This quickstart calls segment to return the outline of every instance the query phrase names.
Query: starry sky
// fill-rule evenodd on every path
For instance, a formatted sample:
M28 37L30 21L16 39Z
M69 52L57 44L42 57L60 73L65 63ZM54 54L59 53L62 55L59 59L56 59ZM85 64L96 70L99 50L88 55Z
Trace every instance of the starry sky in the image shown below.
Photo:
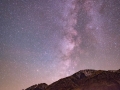
M40 83L45 83L50 84L55 81L59 79L70 75L80 70L85 69L93 69L115 70L120 69L120 0L0 0L0 90L21 90L26 88L32 85Z

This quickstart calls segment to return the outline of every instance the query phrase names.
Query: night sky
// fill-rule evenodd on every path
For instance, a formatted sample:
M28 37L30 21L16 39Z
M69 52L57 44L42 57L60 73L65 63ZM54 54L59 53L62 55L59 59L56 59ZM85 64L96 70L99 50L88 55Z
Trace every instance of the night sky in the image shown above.
M61 78L71 75L76 72L83 69L93 69L115 70L120 69L120 0L0 0L0 90L21 90L26 88L32 85L40 83L45 83L50 84L55 81Z

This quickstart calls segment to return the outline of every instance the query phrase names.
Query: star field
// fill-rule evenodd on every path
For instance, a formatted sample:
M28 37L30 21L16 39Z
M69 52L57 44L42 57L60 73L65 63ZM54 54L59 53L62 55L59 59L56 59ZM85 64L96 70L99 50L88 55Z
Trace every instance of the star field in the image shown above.
M0 0L0 90L21 90L26 88L32 85L40 83L45 83L50 84L55 81L59 79L70 75L80 70L85 69L96 69L113 70L120 69L120 0Z

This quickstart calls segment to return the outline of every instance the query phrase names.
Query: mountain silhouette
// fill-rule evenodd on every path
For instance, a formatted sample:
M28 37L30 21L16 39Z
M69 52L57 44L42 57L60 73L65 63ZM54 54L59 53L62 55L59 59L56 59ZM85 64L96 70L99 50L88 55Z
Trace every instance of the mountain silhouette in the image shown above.
M118 70L107 70L109 71L101 70L92 70L88 69L86 70L81 70L78 72L68 77L64 78L61 79L49 85L48 85L44 83L34 85L24 90L120 90L120 69Z

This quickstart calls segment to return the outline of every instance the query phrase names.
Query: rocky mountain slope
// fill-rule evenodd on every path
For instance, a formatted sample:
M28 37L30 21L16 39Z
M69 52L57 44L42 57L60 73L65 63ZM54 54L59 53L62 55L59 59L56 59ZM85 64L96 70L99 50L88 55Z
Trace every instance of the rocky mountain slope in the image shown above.
M115 71L111 70L107 71L101 70L82 70L76 73L71 76L61 79L55 82L50 85L48 85L44 83L36 85L34 85L24 90L120 90L120 69L118 70L113 70Z
M39 84L38 85L36 84L24 90L45 90L46 89L48 85L46 83L43 83Z

